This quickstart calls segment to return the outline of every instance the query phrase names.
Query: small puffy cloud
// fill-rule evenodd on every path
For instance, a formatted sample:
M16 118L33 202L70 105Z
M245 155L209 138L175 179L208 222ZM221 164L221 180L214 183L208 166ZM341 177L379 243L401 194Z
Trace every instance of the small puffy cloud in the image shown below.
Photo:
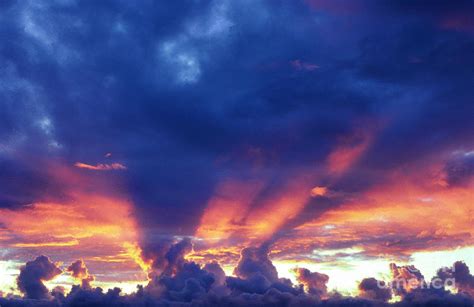
M81 286L84 288L91 288L91 282L95 280L94 276L89 274L89 272L83 260L81 260L83 259L77 260L70 265L66 270L66 271L70 273L72 277L81 281Z
M317 186L313 188L312 188L311 192L311 196L316 197L321 196L325 196L327 193L329 188L321 186Z
M72 263L66 270L75 278L81 279L88 276L88 270L85 265L85 264L82 259L81 259Z
M307 293L318 296L318 297L322 297L327 295L327 282L330 280L328 275L316 272L311 272L305 268L295 268L294 271L296 278L299 283L303 285Z

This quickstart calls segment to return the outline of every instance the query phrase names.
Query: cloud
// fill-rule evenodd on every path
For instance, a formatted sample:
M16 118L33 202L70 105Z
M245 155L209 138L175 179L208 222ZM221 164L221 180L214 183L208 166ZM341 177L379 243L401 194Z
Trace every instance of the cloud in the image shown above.
M328 188L326 187L317 186L311 189L311 196L315 197L320 196L325 196L328 192Z
M80 168L91 170L100 171L119 170L124 170L128 169L124 165L120 163L102 164L92 165L80 162L76 162L74 165L75 167Z
M27 262L25 265L20 268L20 273L17 279L17 284L20 291L24 294L26 298L33 299L47 299L51 297L48 290L42 282L51 280L63 272L46 256L38 256L35 260Z
M468 186L472 181L474 177L474 152L466 151L458 151L453 154L446 164L444 168L446 184L452 187L455 186Z
M420 288L424 288L425 280L424 282L424 277L419 270L412 265L402 266L398 266L394 263L390 263L390 268L392 279L391 284L396 295L404 296L408 293Z
M88 270L83 260L82 259L78 260L77 260L67 267L66 271L70 273L72 277L81 281L81 284L82 288L90 289L91 288L91 284L95 279L94 275L90 275Z
M185 257L192 249L192 245L190 240L186 238L173 244L168 244L162 245L160 250L156 254L151 251L144 255L148 260L150 253L155 256L152 266L154 271L149 274L151 279L144 291L153 295L159 295L161 298L173 301L183 301L188 302L199 298L206 295L213 285L217 286L222 285L225 275L217 263L208 264L207 267L213 272L208 272L204 268L197 264L186 260ZM160 262L157 258L163 258Z
M319 297L325 297L327 294L327 283L329 279L328 275L316 272L312 272L305 268L295 268L294 270L296 277L297 281L303 285L304 285L306 291L310 294L315 295Z
M391 289L387 287L383 281L380 281L374 278L364 278L360 283L358 287L359 291L359 296L366 299L377 300L385 302L389 301L392 297Z
M152 275L155 276L173 276L181 270L182 266L186 263L185 256L192 251L192 244L190 238L185 238L180 241L175 243L169 239L163 239L152 245L145 246L142 251L142 256L145 262L151 263Z
M442 268L437 272L437 276L435 276L445 283L450 279L454 282L455 287L457 288L459 292L468 294L474 298L474 275L471 274L469 267L465 263L461 261L456 261L451 268Z
M360 169L354 168L370 152L371 161L386 160L387 164L398 158L415 159L417 154L406 154L413 146L403 146L406 141L418 148L418 140L428 139L417 123L419 119L442 135L431 143L440 153L445 146L443 133L422 115L431 112L443 122L461 115L459 125L471 132L468 119L454 110L444 111L443 102L423 103L443 94L444 88L408 86L405 79L430 74L429 84L452 86L454 82L437 82L447 67L463 76L467 66L447 62L448 58L465 59L462 48L451 51L437 48L444 35L437 30L425 27L426 19L408 22L399 10L392 9L395 15L390 37L397 37L392 41L383 40L377 5L369 1L360 6L368 9L360 10L343 0L334 5L327 1L316 1L310 10L297 2L286 6L269 3L254 5L211 2L203 6L171 4L150 5L145 8L107 4L100 8L54 4L38 6L11 4L4 26L10 37L20 37L22 44L13 44L13 53L3 52L2 56L12 63L11 73L4 78L19 81L4 84L28 85L42 94L44 107L31 122L36 122L47 114L57 139L65 149L56 157L70 161L90 161L98 154L103 155L105 148L121 155L127 169L127 188L136 207L136 215L144 229L154 229L158 225L168 234L192 235L200 223L205 208L225 174L245 177L268 177L278 181L290 180L293 169L330 162L330 169L336 173L352 170L364 181L366 172L373 170L383 177L384 170L378 171L374 162ZM382 139L393 140L386 142L358 136L350 130L353 121L374 118L390 118L395 128L390 127ZM1 131L21 130L26 137L33 138L41 126L24 132L30 113L25 105L24 112L6 112L4 124L13 126ZM238 151L245 146L259 149L263 168L253 171L254 163ZM470 106L460 97L470 92L460 83L461 91L450 91L459 110ZM352 11L354 23L346 29L338 14L325 12ZM425 61L433 59L436 66L406 64L405 57L416 56ZM85 164L92 170L115 169L109 164ZM278 191L279 186L270 184L261 192L270 195ZM427 39L419 42L406 28L415 29ZM255 69L264 65L266 61L275 62L271 72ZM309 74L294 73L294 67L304 71L314 69L315 62L322 66ZM248 207L256 209L266 204L257 197ZM421 102L418 108L409 108L411 98ZM47 78L41 78L36 71L51 71ZM461 131L448 129L448 134L461 137ZM174 20L163 12L179 11ZM63 28L60 20L70 20L70 27ZM5 95L13 101L16 94L9 90ZM16 21L15 16L30 16L27 20ZM230 226L245 228L231 219ZM117 131L127 131L122 138L117 138ZM352 190L352 184L346 184L342 190ZM375 154L384 148L390 148L387 153ZM312 41L318 41L320 48L314 48ZM272 206L266 212L280 212ZM198 179L188 173L202 174ZM417 148L423 155L430 151ZM58 94L64 103L56 103ZM343 135L354 136L339 141ZM455 45L463 39L453 38ZM19 96L26 106L27 98ZM371 152L372 140L377 146ZM282 23L271 22L277 17ZM271 33L278 33L276 40Z
M269 282L273 282L278 280L278 274L276 268L268 257L268 246L263 245L259 247L249 247L242 249L240 258L238 263L234 270L234 274L238 277L243 279L247 279L251 278L256 275L266 278Z
M41 280L49 280L62 272L46 257L41 256L25 265L20 275L23 279L27 270L42 287L41 296L31 297L27 295L28 300L12 296L0 299L2 306L61 306L93 305L108 306L159 306L163 305L196 306L267 306L271 305L296 306L354 306L393 307L417 306L429 304L439 306L467 306L473 303L474 299L469 292L463 291L457 294L452 294L443 289L411 289L402 293L401 301L388 305L392 288L379 288L379 281L373 278L365 278L359 285L360 297L346 297L339 294L326 292L327 276L301 268L294 269L298 280L308 291L304 292L301 286L294 285L288 280L280 278L270 281L267 276L271 278L272 274L264 273L272 262L263 256L265 249L252 249L241 254L253 258L251 267L255 268L246 272L246 278L226 276L216 261L202 266L194 262L184 259L184 252L189 244L188 239L170 244L167 249L168 259L162 262L179 263L172 275L165 273L154 276L146 287L138 286L135 292L124 295L119 287L104 292L101 288L73 286L70 292L66 293L63 289L54 289L51 297ZM456 262L452 268L442 270L448 275L456 273L459 280L458 289L472 284L472 276L464 263ZM391 264L393 278L415 278L419 281L423 275L412 266L398 266ZM83 262L78 259L67 269L76 279L90 276ZM262 267L256 269L258 258L262 261ZM244 257L243 263L248 264Z
M225 284L226 275L222 268L220 266L218 262L214 261L212 262L204 264L206 265L202 268L206 271L212 274L214 279L214 285L219 286L221 286Z
M132 205L118 195L112 196L104 194L96 195L90 189L88 193L79 192L82 184L77 180L74 192L60 202L38 203L15 209L0 209L0 223L2 228L0 238L4 250L3 259L23 259L28 255L41 253L54 255L63 262L68 264L79 258L86 259L89 270L100 276L101 284L109 285L114 282L130 283L131 281L146 282L146 275L135 261L136 257L131 247L138 243L137 227L132 215ZM124 287L127 291L131 291L134 287L128 288ZM97 248L98 243L102 248Z
M54 203L54 218L41 215L40 222L55 221L68 230L67 220L83 235L83 225L90 234L119 233L122 239L129 228L144 246L155 243L157 237L198 236L207 239L221 237L226 242L209 247L208 255L222 247L221 255L236 262L237 249L251 241L256 246L269 237L276 241L273 257L307 257L315 247L337 249L364 244L364 256L387 255L405 258L415 250L438 249L472 244L472 222L469 211L472 194L468 162L447 168L449 188L433 189L424 178L434 177L426 170L473 141L474 129L472 95L473 39L469 17L473 7L471 1L450 2L399 1L392 3L313 0L309 1L277 2L180 2L134 4L109 2L78 5L73 1L57 1L41 5L20 1L3 1L0 26L5 47L0 50L0 110L0 207L17 209L32 204ZM32 218L21 219L35 210L1 210L2 216L18 217L8 224L16 232L9 236L8 246L52 248L54 244L74 243L78 233L58 241L60 227L49 227L55 240L45 239L49 232ZM81 173L83 190L101 194L123 192L131 212L109 203L103 211L100 200L84 219L80 208L88 199L78 200L69 189L76 186L74 172ZM73 166L76 161L91 161L110 150L128 171L116 172L113 163L89 164L82 162L85 170ZM219 194L225 181L257 183L255 187ZM61 161L74 170L61 177L51 174L51 161ZM311 188L317 186L340 192L336 197L309 197ZM24 236L21 225L42 233L41 240ZM373 122L385 124L383 131L363 130ZM166 269L167 258L151 257L158 268ZM59 220L59 208L77 217ZM96 185L100 176L107 176L110 184ZM92 227L96 213L105 223ZM419 204L420 197L434 199L429 203ZM408 190L405 182L418 187L416 191ZM85 251L100 258L91 246ZM411 180L393 174L408 174ZM137 221L130 224L130 212ZM57 251L64 255L67 245ZM273 292L267 299L279 296Z
M183 265L185 261L185 255L190 253L192 249L192 244L190 239L186 238L171 246L171 247L164 256L167 262L165 269L163 271L163 275L172 275L176 274L176 272L180 270Z

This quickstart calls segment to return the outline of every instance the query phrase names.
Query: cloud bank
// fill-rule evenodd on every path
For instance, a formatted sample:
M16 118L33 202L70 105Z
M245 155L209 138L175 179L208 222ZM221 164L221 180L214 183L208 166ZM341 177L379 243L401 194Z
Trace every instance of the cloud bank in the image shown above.
M297 280L302 285L293 285L290 280L279 278L272 263L268 258L265 247L249 247L242 250L240 259L235 271L236 277L226 277L219 265L214 262L202 266L185 259L190 241L183 240L167 246L165 255L166 269L153 267L148 285L138 286L136 292L122 295L120 287L105 291L98 287L84 286L84 280L91 276L81 260L74 262L66 270L82 282L82 286L73 286L68 294L54 290L50 293L42 282L52 279L61 273L60 269L45 256L41 256L23 266L18 281L18 286L24 295L24 299L11 295L0 299L1 306L172 306L329 306L418 306L433 305L468 306L474 302L472 295L472 285L473 277L464 263L456 262L452 268L445 268L437 274L443 278L455 274L457 294L450 293L443 287L436 289L424 289L412 283L409 289L398 286L396 288L380 287L380 282L373 278L363 279L359 286L359 297L345 297L335 292L327 293L326 284L329 276L316 272L312 272L304 268L298 268L294 270ZM415 277L418 281L422 275L412 266L399 266L391 264L393 279L411 278ZM392 294L402 297L400 302L388 304ZM161 254L163 250L157 250L157 254Z

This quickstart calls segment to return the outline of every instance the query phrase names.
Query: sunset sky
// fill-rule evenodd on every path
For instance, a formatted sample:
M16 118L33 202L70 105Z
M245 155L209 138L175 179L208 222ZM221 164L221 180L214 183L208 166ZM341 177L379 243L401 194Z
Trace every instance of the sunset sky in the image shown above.
M63 273L41 279L49 290L59 285L66 289L91 275L92 285L106 289L120 287L124 293L133 293L138 285L147 286L160 259L157 249L172 242L191 242L192 248L183 253L184 261L201 265L216 261L228 276L246 276L237 267L244 247L264 247L279 276L298 283L295 266L328 275L327 288L348 295L358 295L358 283L369 277L383 279L391 273L390 263L417 266L427 279L436 275L437 269L461 261L474 270L474 2L466 1L297 0L293 1L107 1L8 1L0 1L0 295L22 295L17 279L23 264L45 254ZM78 259L88 267L77 273L68 267Z

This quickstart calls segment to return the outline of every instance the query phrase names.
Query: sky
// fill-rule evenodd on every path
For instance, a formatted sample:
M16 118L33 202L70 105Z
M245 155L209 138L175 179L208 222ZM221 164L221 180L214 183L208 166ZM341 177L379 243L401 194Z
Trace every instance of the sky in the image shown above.
M474 2L432 0L375 1L377 0L205 1L0 1L0 296L29 297L23 283L29 267L40 263L49 273L39 279L50 290L58 286L68 289L79 280L88 280L83 288L102 287L104 290L116 287L132 296L138 284L149 290L157 275L178 278L183 266L218 264L229 278L228 287L253 278L245 269L247 254L266 269L274 267L279 277L307 285L306 275L321 282L328 275L327 290L354 296L362 291L359 284L364 278L383 278L393 274L395 262L403 267L414 264L427 278L437 276L437 269L452 266L457 260L474 269ZM273 268L265 279L276 282ZM321 275L295 271L296 266ZM474 278L468 293L474 295Z

